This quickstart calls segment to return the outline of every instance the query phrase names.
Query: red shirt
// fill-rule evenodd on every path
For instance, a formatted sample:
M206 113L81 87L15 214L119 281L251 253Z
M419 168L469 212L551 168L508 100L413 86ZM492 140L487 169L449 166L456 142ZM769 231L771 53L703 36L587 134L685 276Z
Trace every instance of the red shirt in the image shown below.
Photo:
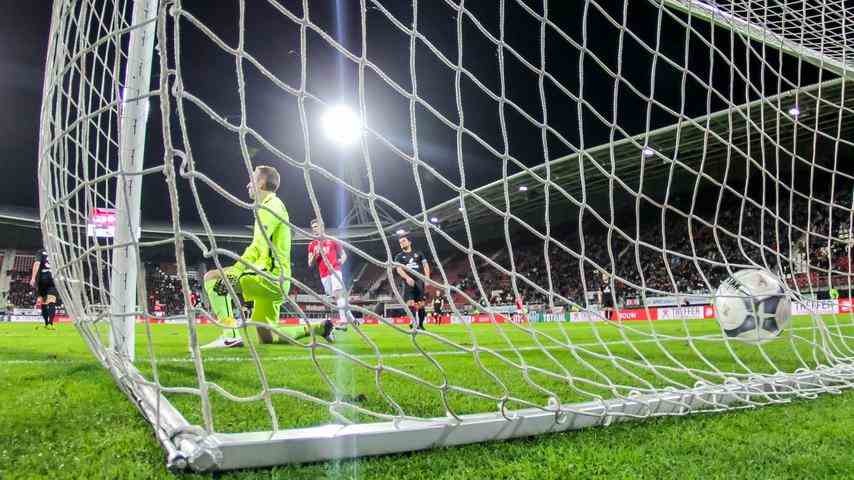
M340 247L338 243L331 239L322 239L324 240L315 239L308 245L308 253L316 255L315 262L317 263L320 276L324 278L328 276L332 273L326 264L331 265L334 271L340 271L340 266L338 260ZM326 257L327 261L323 261L323 257Z

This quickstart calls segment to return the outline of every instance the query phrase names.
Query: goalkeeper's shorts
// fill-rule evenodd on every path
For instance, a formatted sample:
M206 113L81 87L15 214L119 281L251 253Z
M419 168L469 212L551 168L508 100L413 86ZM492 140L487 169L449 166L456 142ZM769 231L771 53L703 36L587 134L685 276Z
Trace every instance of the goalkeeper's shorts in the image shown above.
M252 302L253 306L251 320L258 322L265 322L271 324L277 324L279 316L280 309L286 295L288 294L290 286L290 280L286 280L281 283L274 282L262 276L250 272L240 275L238 280L240 289L245 302Z

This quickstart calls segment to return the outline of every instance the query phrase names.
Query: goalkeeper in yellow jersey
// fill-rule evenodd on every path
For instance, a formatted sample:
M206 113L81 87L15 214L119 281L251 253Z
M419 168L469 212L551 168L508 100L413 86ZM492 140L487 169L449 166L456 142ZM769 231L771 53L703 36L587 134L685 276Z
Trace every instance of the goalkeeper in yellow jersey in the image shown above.
M257 166L247 187L250 198L258 202L257 218L254 228L252 242L246 249L238 262L224 270L225 279L219 270L208 271L204 278L204 286L213 313L219 322L228 327L220 338L202 347L204 349L242 347L243 343L233 311L231 298L228 293L227 280L242 296L245 304L252 304L251 321L268 326L258 326L257 331L261 343L287 342L286 337L296 340L310 335L312 331L330 342L334 340L334 326L329 320L316 324L284 327L278 325L280 309L289 291L291 274L291 231L288 222L288 213L282 201L275 195L280 183L280 176L277 170L268 166ZM257 273L250 265L276 279L272 280Z

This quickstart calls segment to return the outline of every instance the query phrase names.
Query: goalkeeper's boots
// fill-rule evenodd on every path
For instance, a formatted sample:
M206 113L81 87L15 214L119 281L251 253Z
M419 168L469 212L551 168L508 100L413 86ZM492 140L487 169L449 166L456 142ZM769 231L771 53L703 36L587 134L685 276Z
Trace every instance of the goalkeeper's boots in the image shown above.
M242 338L225 338L221 337L207 344L200 347L201 350L217 349L234 348L243 347L244 343Z
M244 343L243 339L239 337L236 338L232 337L221 337L207 344L200 347L201 350L215 349L236 348L243 347Z

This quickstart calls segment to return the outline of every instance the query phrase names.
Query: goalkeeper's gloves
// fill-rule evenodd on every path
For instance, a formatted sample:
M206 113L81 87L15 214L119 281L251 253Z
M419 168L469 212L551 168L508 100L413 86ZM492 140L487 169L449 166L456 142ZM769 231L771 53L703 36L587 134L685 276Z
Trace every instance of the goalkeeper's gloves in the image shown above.
M224 277L219 278L214 286L214 292L218 295L228 295L229 291L226 282L231 283L233 286L237 281L239 276L229 273Z

